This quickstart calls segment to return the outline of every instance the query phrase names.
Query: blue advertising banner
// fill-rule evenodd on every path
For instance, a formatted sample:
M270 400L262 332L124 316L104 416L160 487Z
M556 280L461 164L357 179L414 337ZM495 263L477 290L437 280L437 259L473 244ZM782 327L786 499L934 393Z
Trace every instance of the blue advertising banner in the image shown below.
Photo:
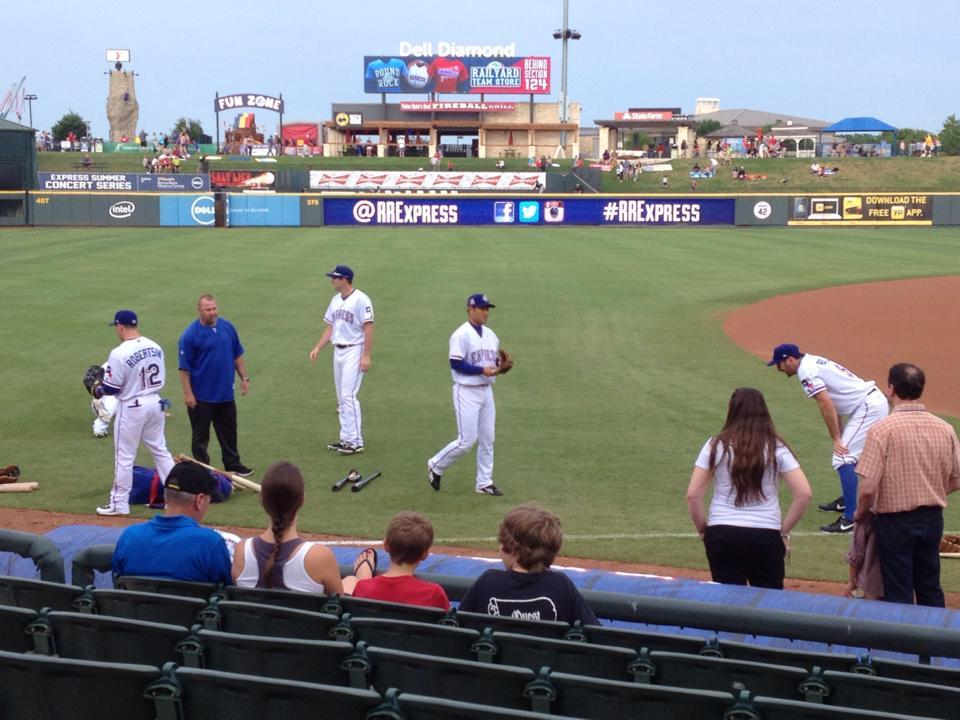
M448 196L441 198L406 197L402 199L324 198L324 225L564 225L666 225L670 224L733 225L735 217L735 198L588 198L538 199L454 198Z
M492 57L429 56L364 56L364 93L523 94L550 94L550 56Z
M38 177L38 189L46 191L57 190L96 192L138 191L143 192L193 192L208 191L210 187L209 174L182 174L176 173L164 174L114 173L84 172L39 172Z
M213 227L215 223L215 204L213 195L180 195L160 196L159 218L161 227L174 226L206 226Z
M300 226L300 195L259 195L229 194L228 199L228 224L233 227L256 226Z

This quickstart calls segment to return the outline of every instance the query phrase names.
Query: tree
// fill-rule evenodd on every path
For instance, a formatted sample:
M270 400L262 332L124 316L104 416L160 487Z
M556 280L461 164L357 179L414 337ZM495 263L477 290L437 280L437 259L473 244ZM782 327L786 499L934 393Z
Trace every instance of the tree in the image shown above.
M699 123L697 130L697 135L701 137L709 136L710 134L715 132L721 128L722 126L719 121L712 119L708 119Z
M173 137L178 136L181 131L186 129L187 133L191 140L198 141L199 138L203 131L200 121L195 119L182 117L177 120L172 132Z
M89 134L89 124L77 113L69 109L68 112L54 125L51 130L55 141L60 141L65 140L71 131L78 137L87 137Z
M958 121L956 115L952 114L946 118L942 129L939 134L939 139L941 143L941 150L944 154L951 155L956 155L960 154L960 121Z

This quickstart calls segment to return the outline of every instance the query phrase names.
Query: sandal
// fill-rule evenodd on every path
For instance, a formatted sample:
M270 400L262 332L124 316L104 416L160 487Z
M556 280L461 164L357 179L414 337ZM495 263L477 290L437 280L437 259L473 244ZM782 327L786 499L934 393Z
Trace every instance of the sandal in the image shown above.
M360 551L355 560L354 567L354 574L359 577L359 569L365 565L370 569L370 578L374 577L378 563L378 554L375 548L369 547ZM372 561L369 557L372 552ZM368 578L359 578L363 580Z

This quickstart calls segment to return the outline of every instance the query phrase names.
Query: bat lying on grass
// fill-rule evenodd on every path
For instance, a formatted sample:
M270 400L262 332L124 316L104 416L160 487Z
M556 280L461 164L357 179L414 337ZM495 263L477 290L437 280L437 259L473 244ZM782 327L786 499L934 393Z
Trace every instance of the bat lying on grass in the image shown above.
M234 486L260 493L261 489L260 485L248 479L234 473L223 470L209 465L183 454L178 454L173 456L176 462L191 462L211 471L224 475L231 480Z

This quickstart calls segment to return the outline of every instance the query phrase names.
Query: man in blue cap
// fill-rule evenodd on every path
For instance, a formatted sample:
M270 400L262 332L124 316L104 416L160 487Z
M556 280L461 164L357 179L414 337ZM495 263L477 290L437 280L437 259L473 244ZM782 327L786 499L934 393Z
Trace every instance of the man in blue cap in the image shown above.
M494 377L501 373L498 336L487 326L490 309L495 307L483 293L477 293L467 299L467 321L455 330L449 341L449 359L453 381L453 400L457 424L458 436L427 461L428 483L436 491L440 491L441 477L446 468L477 445L477 468L475 489L478 494L501 497L503 493L492 481L496 411L493 392Z
M354 271L346 265L338 265L326 274L337 293L333 296L324 316L326 327L318 341L309 354L311 361L315 362L321 349L329 343L334 347L333 368L340 428L339 439L327 445L328 449L344 455L351 455L363 452L364 446L361 412L358 395L365 374L371 366L374 314L372 302L366 294L353 287Z
M797 376L807 397L816 400L833 444L832 465L839 475L842 495L833 502L818 505L821 511L843 513L834 522L820 528L827 533L848 533L853 531L858 482L856 466L865 445L868 430L876 422L887 416L889 410L887 400L874 381L865 381L844 367L826 358L801 352L796 344L785 343L774 347L772 358L767 364L790 377Z

